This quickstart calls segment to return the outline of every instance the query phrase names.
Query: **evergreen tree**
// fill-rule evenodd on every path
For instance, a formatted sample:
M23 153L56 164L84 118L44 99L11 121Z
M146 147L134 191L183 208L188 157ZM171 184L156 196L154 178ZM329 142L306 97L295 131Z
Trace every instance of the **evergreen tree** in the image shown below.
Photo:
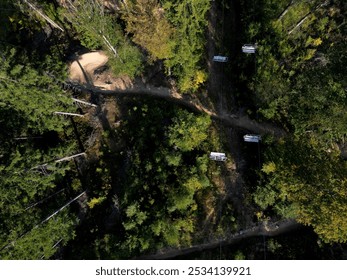
M293 141L289 141L281 143L277 146L267 151L267 161L262 170L266 175L264 178L264 185L259 186L255 195L255 199L264 210L269 206L274 206L278 213L285 216L294 218L301 223L312 226L321 239L327 242L345 242L347 239L347 225L343 215L338 215L347 210L347 187L346 183L347 167L346 163L339 156L339 151L332 147L328 149L324 146L320 145L316 138L312 138L305 139L301 138Z
M127 25L126 30L133 35L132 40L137 44L146 49L150 54L152 60L172 58L173 54L173 48L174 40L173 42L174 29L167 20L165 16L164 11L160 6L157 0L138 0L134 1L128 1L124 6L123 19L125 20Z
M52 112L74 108L70 97L64 94L60 85L61 78L60 73L55 72L55 68L51 69L38 68L30 64L26 56L20 54L16 55L15 49L12 49L6 54L6 58L0 66L0 87L1 91L0 100L1 107L6 111L10 110L26 122L25 127L35 132L41 133L48 130L62 131L65 123L63 119L54 116Z

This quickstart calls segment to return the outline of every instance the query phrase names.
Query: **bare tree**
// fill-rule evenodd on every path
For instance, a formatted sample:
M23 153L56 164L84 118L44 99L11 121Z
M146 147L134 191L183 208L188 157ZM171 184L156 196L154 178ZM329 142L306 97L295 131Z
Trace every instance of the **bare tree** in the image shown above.
M40 16L44 19L52 26L64 32L64 29L59 26L59 25L46 15L44 14L42 10L35 6L34 4L27 0L23 0L26 4Z
M91 103L81 100L74 98L72 98L73 101L79 103L93 107L97 107L97 105Z
M284 10L280 15L277 20L280 21L288 11L293 4L294 2L294 0L291 0L289 4L288 4Z
M83 153L79 153L74 155L65 157L54 161L56 162L56 163L64 161L67 161L80 156L85 156L86 154L84 151Z
M54 112L54 114L60 115L75 116L79 117L83 117L85 116L81 114L71 113L66 112L62 112L56 111L58 112Z
M312 14L316 11L325 6L328 5L329 1L330 0L327 0L322 3L317 5L316 5L314 9L313 9L304 16L289 32L288 30L288 35L290 35L292 33L304 23L309 17Z
M81 152L83 153L79 153L71 156L64 157L53 161L56 163L62 162L63 161L67 161L80 156L85 156L86 154L85 152ZM44 164L40 164L31 168L31 170L44 168L48 166L48 163L42 163Z

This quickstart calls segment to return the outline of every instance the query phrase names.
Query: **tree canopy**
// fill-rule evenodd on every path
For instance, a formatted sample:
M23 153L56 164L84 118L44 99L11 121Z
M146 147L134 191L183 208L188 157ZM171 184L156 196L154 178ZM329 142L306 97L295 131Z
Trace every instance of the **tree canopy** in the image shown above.
M346 209L347 202L346 199L346 181L347 167L346 162L341 159L337 147L326 148L326 146L321 146L317 140L313 137L308 136L305 138L301 138L280 143L267 151L267 157L262 169L263 175L263 183L259 186L255 195L256 202L264 209L270 206L274 208L278 214L296 219L300 222L307 225L311 225L323 241L327 242L345 242L347 239L347 225L344 218L338 213L343 213Z

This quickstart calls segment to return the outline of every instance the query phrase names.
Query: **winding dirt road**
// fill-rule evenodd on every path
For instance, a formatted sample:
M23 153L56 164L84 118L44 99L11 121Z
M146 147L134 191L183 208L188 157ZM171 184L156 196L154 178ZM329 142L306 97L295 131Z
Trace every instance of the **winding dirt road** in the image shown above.
M70 66L70 71L69 76L70 82L67 82L74 88L78 88L80 91L99 95L123 97L132 96L150 96L154 98L158 98L165 99L169 101L188 108L194 111L207 114L216 120L221 121L224 125L244 129L254 133L263 134L271 134L277 137L286 136L286 131L269 123L262 123L252 120L246 115L233 115L228 113L226 108L221 106L216 110L207 107L199 100L198 95L194 96L190 95L181 95L174 88L156 87L148 85L139 80L133 83L120 78L115 78L108 75L105 77L95 74L97 69L105 65L108 60L104 53L99 51L84 54L78 57Z
M262 123L252 120L247 115L232 115L224 111L218 114L217 112L206 107L196 98L190 97L192 96L181 95L171 89L163 87L153 87L142 84L142 85L137 84L131 87L123 89L106 90L101 88L88 85L79 84L79 85L74 84L73 86L79 88L82 92L98 94L106 96L126 97L133 96L150 96L154 98L164 99L177 104L188 108L194 111L207 114L214 119L221 121L224 125L244 129L254 133L263 134L270 134L276 137L282 137L288 134L284 130L269 123Z

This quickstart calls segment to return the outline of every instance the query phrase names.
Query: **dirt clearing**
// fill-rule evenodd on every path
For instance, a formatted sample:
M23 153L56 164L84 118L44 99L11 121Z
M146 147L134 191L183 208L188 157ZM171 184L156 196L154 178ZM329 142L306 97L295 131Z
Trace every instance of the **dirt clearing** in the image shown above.
M69 79L74 82L82 84L87 84L92 85L101 89L107 90L111 90L120 89L124 90L133 86L133 85L129 77L114 77L109 70L105 69L101 71L96 71L104 66L108 63L108 58L105 53L101 51L97 51L84 54L78 57L78 59L72 62L69 69Z

